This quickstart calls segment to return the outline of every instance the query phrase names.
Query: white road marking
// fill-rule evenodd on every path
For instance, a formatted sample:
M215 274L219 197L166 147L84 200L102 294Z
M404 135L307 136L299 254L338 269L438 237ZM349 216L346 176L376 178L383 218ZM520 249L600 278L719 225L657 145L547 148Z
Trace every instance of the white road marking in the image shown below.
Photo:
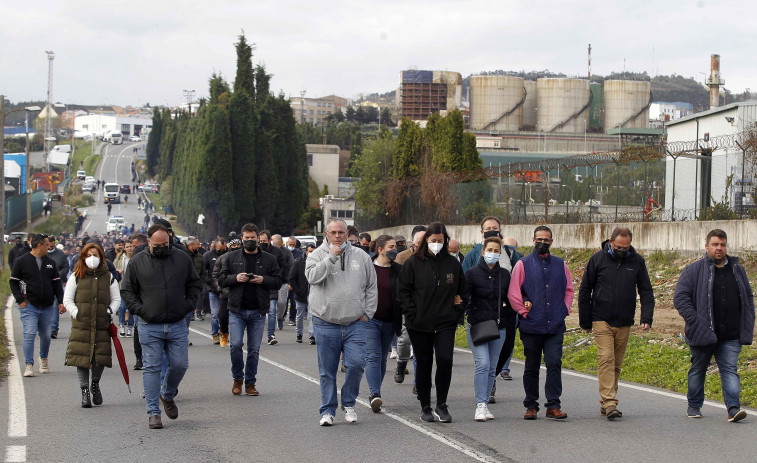
M9 350L11 357L11 361L9 365L9 375L8 379L9 393L9 404L8 437L27 437L27 423L25 394L21 366L15 344L12 311L13 300L10 296L6 302L6 308L4 317Z
M382 407L382 415L386 416L422 434L435 440L480 462L487 463L495 463L499 461L479 452L472 448L453 439L448 436L417 424L399 415L395 414ZM306 374L269 359L261 355L258 359L280 369L288 372L314 384L319 385L319 380ZM189 327L190 331L207 338L212 339L212 336ZM357 402L370 409L370 404L363 399L358 398Z
M10 445L6 447L5 463L21 463L26 462L26 445Z

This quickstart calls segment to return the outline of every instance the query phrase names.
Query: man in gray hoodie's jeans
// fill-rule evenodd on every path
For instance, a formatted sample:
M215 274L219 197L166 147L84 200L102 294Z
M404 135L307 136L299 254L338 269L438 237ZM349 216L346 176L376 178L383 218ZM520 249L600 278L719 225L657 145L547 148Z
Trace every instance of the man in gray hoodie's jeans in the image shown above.
M337 406L336 376L340 358L343 353L346 376L341 392L342 404L347 422L355 423L357 418L354 408L365 366L366 352L365 322L372 318L377 308L377 283L375 270L369 255L360 249L352 247L347 241L347 227L344 221L332 218L326 228L327 240L307 257L305 269L306 278L311 286L308 300L317 346L322 403L320 409L320 426L332 426Z

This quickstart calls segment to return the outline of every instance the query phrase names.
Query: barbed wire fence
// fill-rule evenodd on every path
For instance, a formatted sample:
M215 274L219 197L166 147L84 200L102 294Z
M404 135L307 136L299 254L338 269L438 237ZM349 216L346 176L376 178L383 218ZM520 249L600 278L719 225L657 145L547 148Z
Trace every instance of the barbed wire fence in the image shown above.
M757 218L757 213L752 196L755 191L753 180L754 133L745 132L696 140L645 146L628 146L618 150L569 156L563 158L511 163L452 174L435 174L433 184L424 184L424 179L410 179L400 183L404 191L403 203L394 216L368 217L357 213L356 223L360 229L378 228L389 225L428 223L434 219L457 225L477 223L483 215L495 215L510 224L563 223L595 223L734 219L743 218ZM445 197L443 204L425 204L424 189L435 188L435 197Z

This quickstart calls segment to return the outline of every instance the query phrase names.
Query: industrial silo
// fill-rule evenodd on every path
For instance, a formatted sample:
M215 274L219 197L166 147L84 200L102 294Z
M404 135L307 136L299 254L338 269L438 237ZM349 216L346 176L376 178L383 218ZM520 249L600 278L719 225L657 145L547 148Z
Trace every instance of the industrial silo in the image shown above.
M470 126L472 130L491 130L516 131L520 130L522 122L523 103L526 97L523 78L503 75L492 75L488 76L470 76Z
M548 132L583 133L588 124L591 95L589 81L584 79L558 78L542 78L537 80L536 88L537 106L537 130Z
M647 81L615 80L609 80L604 82L603 92L605 109L604 116L604 124L605 130L619 127L628 128L648 128L649 106L651 102L651 84Z
M522 126L523 130L535 130L537 119L537 108L536 85L536 81L531 81L527 80L523 82L526 93L526 98L523 104L522 119Z

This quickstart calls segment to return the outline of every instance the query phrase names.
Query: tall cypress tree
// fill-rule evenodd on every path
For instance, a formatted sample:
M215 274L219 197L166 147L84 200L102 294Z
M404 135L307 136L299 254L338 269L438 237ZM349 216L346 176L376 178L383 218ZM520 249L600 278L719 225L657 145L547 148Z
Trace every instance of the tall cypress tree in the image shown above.
M248 44L244 32L238 36L238 41L235 45L237 54L237 64L236 75L234 83L234 93L244 89L250 97L255 95L255 74L252 63L252 52L254 49L254 44Z
M160 147L162 140L163 127L162 124L162 116L158 108L156 106L153 112L152 125L146 149L146 155L147 173L151 176L155 175L157 166L159 161Z
M233 190L238 215L241 222L246 222L255 216L256 196L255 187L256 183L255 174L256 170L255 141L255 127L256 116L252 99L245 89L241 88L233 93L229 105L232 158L230 168Z

